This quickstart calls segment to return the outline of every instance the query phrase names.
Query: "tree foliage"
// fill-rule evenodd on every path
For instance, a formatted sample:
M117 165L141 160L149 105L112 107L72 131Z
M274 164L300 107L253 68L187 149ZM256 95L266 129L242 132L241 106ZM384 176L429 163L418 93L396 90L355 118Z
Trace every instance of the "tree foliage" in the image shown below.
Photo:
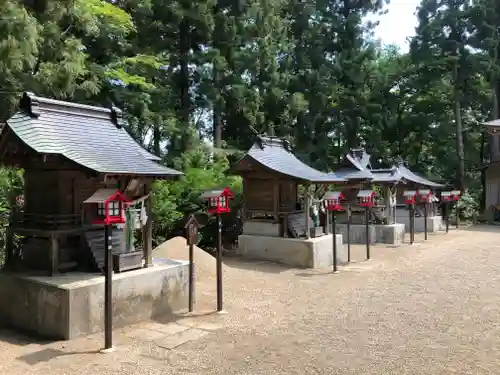
M198 209L196 198L203 188L231 183L238 191L238 180L224 176L230 154L250 147L255 130L288 138L301 158L319 169L331 170L347 150L363 143L377 159L389 162L398 157L406 159L413 169L453 182L458 186L472 189L472 196L477 196L481 189L479 168L487 156L487 148L478 123L499 115L500 65L500 6L493 0L422 0L417 12L418 26L408 54L393 46L381 46L373 37L374 24L367 17L384 11L384 1L342 0L303 2L288 0L115 0L0 0L0 123L12 114L22 91L31 90L40 95L101 105L113 104L123 108L128 119L128 131L149 150L163 158L165 163L182 169L187 174L177 183L157 182L155 207L157 236L165 237L175 232L184 214ZM0 178L0 193L9 183L5 178Z

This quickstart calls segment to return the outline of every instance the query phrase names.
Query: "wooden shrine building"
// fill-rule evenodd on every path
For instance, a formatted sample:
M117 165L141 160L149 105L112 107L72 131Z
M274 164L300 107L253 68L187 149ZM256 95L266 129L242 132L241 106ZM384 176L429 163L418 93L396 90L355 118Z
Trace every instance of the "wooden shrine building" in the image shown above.
M403 203L403 191L407 189L417 189L423 187L434 189L443 187L443 185L429 180L411 171L403 161L398 162L390 168L382 169L373 169L371 165L371 156L364 148L353 149L346 154L336 170L337 176L344 178L348 180L347 187L343 192L348 201L355 202L357 191L362 188L370 189L375 185L383 186L384 192L384 214L374 209L372 213L375 217L375 221L380 223L391 224L395 222L394 210L396 205Z
M309 237L312 224L309 215L311 196L309 189L311 185L339 183L346 181L333 173L321 172L305 164L294 155L288 142L277 137L257 136L253 145L243 158L237 163L232 172L243 177L243 223L255 220L262 222L267 221L277 226L281 237ZM299 185L304 185L303 201L300 198Z
M102 226L92 224L93 219L101 215L102 207L83 204L88 198L105 193L99 189L108 189L124 193L130 200L143 202L146 218L142 231L145 267L152 265L152 234L150 189L153 179L173 178L181 173L158 164L159 158L142 148L125 130L121 111L117 108L103 108L60 101L39 97L31 93L25 93L21 101L19 110L7 121L0 134L0 162L6 166L24 169L24 205L14 210L10 225L10 239L7 250L7 265L48 270L52 274L64 269L97 270L103 268L104 252L104 231ZM113 252L125 252L123 230L113 230ZM21 235L21 247L15 252L12 243L12 234Z
M489 160L484 167L485 171L485 206L482 208L483 214L488 221L500 221L500 119L499 119L483 123L484 129L490 136L490 140Z

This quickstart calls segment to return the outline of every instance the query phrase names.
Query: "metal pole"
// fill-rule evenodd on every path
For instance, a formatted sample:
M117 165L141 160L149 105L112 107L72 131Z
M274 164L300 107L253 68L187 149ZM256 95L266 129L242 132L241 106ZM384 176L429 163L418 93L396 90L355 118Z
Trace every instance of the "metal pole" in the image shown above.
M449 202L446 202L444 206L445 212L446 229L446 233L450 232L449 231Z
M412 204L412 237L413 237L412 241L415 242L415 204Z
M332 211L332 226L333 246L333 271L334 273L337 272L337 252L336 233L336 224L335 211Z
M366 239L366 257L368 261L370 258L370 249L369 222L369 207L366 207L365 210L365 219Z
M427 202L425 202L424 205L424 226L425 240L429 239L428 238L428 228L427 223L428 213Z
M410 204L409 208L410 222L410 244L412 245L414 242L414 215L413 204Z
M105 225L104 241L105 253L105 313L105 349L112 349L112 268L112 229L110 225Z
M351 247L350 232L352 216L351 213L351 208L350 204L348 204L347 209L348 218L347 223L347 243L348 261L350 264L351 260Z
M456 229L460 228L459 227L459 214L458 201L455 206L456 214Z
M222 282L222 237L221 239L222 233L222 229L221 218L220 214L217 214L217 257L216 261L217 267L216 265L217 289L217 312L221 312L223 309Z
M189 312L193 312L194 296L194 245L189 245Z

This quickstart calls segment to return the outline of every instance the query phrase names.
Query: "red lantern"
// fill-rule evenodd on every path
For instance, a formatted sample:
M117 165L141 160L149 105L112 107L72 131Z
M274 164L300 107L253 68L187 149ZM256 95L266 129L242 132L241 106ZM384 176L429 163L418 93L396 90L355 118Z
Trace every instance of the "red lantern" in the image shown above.
M358 200L361 207L373 207L374 203L374 198L376 194L376 192L371 190L360 190L357 195Z
M443 191L442 193L441 191L441 201L446 202L448 202L452 200L453 199L452 196L451 192L447 191Z
M233 199L233 195L229 188L226 188L222 190L216 190L208 191L202 194L200 198L207 201L208 207L208 212L217 214L226 213L230 212L229 199Z
M422 190L424 189L419 189L418 193L420 197L420 201L424 203L426 203L430 202L433 195L432 191L428 189Z
M340 204L340 200L344 198L343 194L340 192L331 192L331 191L326 193L323 199L324 199L325 208L329 211L343 211L344 209Z
M407 190L403 192L403 196L404 198L405 204L410 205L411 205L416 203L417 191L409 190Z
M96 204L96 209L97 219L92 220L92 224L103 224L107 225L114 224L122 224L126 221L123 213L127 203L130 201L124 194L114 189L100 189L94 193L91 197L85 200L84 203L89 204Z
M451 200L456 201L460 200L461 192L460 190L453 190L450 192L451 196Z

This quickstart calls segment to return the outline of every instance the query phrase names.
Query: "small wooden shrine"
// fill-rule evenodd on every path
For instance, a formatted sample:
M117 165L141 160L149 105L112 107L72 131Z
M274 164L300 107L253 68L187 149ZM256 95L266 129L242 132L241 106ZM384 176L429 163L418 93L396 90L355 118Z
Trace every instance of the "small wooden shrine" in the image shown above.
M152 233L150 188L153 180L176 177L181 173L158 164L159 158L142 148L125 130L121 111L117 108L104 108L59 101L35 96L31 93L25 93L21 101L19 111L9 119L0 134L0 162L5 166L24 169L24 203L22 207L14 205L10 224L6 266L45 270L52 274L69 269L92 270L102 269L104 265L104 232L102 224L95 224L97 219L103 216L105 205L125 216L130 217L130 212L124 212L130 204L142 206L138 218L142 225L135 224L133 229L142 231L143 255L145 266L152 265ZM126 241L126 229L119 225L113 232L113 254L125 253L133 249L133 240ZM21 247L15 250L12 240L14 234L21 236ZM112 198L118 195L127 200L127 205L122 206Z
M244 222L256 221L273 223L278 229L280 237L310 237L310 229L315 225L309 214L311 199L310 189L311 185L321 185L346 182L333 173L321 172L305 164L294 155L288 142L276 137L258 136L251 148L231 171L236 174L241 175L243 180L243 218ZM299 185L304 185L304 193L300 194Z

